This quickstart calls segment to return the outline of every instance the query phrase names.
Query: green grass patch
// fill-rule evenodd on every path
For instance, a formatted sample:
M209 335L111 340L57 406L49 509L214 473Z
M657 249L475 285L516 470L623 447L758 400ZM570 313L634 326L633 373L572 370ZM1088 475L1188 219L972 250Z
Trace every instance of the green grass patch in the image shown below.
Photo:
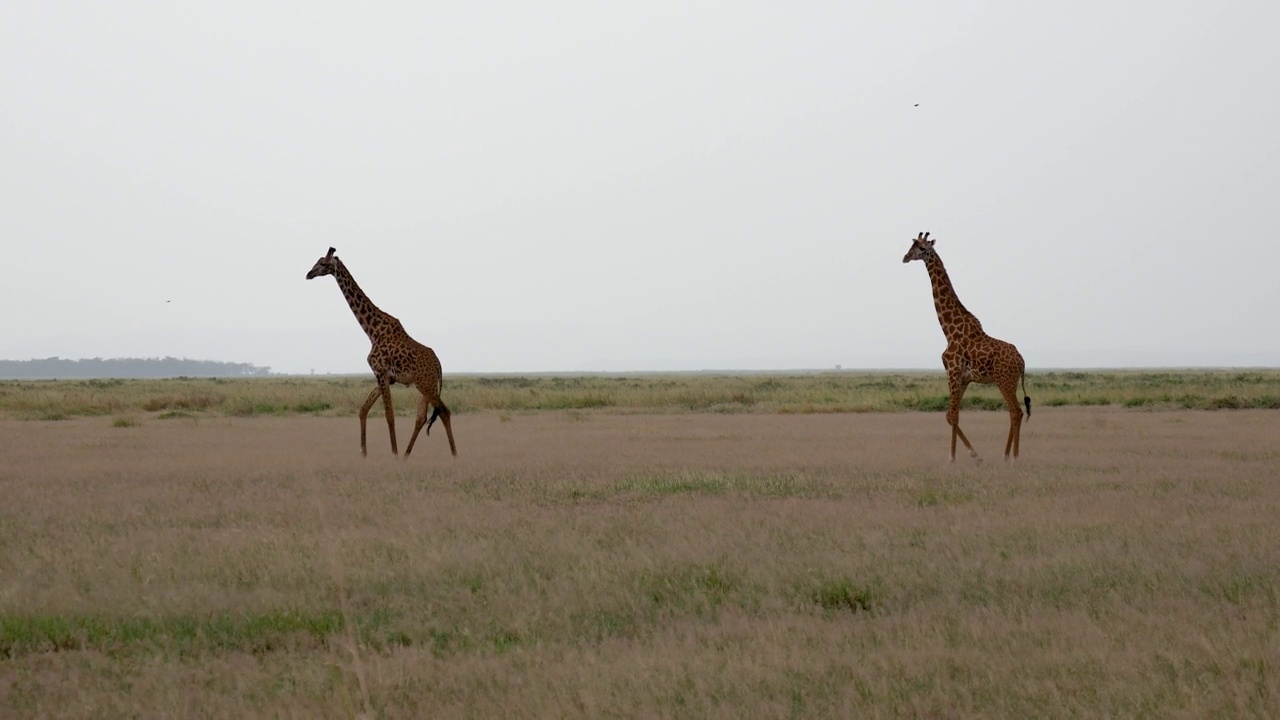
M950 397L945 395L922 397L902 397L897 400L898 407L908 410L927 412L945 412L950 406ZM970 410L985 411L1008 410L1002 397L992 397L969 394L960 402L962 411Z
M1234 395L1227 395L1210 399L1208 403L1208 408L1216 410L1227 409L1241 409L1249 405L1240 398Z
M880 602L881 594L878 588L873 584L857 584L847 578L829 578L817 582L807 593L808 599L827 611L872 612Z
M953 490L928 488L914 493L915 504L920 507L935 507L949 505L958 505L972 501L975 496L973 492L968 490Z
M732 472L672 470L637 473L626 476L612 486L610 495L634 495L657 497L682 495L715 496L738 494L754 497L820 497L827 498L839 496L838 487L830 478L800 472L788 473L738 473Z
M256 613L227 613L154 617L115 617L91 614L43 615L8 615L0 618L0 657L9 658L35 653L92 649L111 654L156 650L173 652L179 655L234 650L258 654L276 649L296 634L322 641L343 629L343 617L336 611L281 610Z
M710 616L727 604L743 585L742 575L729 570L721 563L699 564L695 563L657 571L641 573L637 580L641 596L646 598L651 605L650 610L659 613L667 612L677 615Z
M298 403L292 407L293 411L299 413L314 414L318 414L332 408L332 406L329 402L317 401Z
M1241 606L1257 601L1270 608L1275 608L1280 600L1277 586L1272 577L1255 573L1238 573L1206 580L1202 587L1203 591L1212 598L1224 600L1234 605Z
M635 613L620 609L606 608L591 608L571 613L569 622L572 635L596 643L612 638L633 637L640 633L641 622Z
M686 472L680 471L668 473L645 473L628 476L615 485L615 492L659 496L687 494L702 495L723 495L729 491L730 481L721 473Z
M939 412L947 410L949 406L949 397L945 395L937 395L926 397L908 397L900 398L898 402L900 407L904 409L926 412Z
M269 415L282 414L288 410L288 406L283 406L267 401L250 397L240 397L229 403L228 414L238 417L249 417L261 415Z

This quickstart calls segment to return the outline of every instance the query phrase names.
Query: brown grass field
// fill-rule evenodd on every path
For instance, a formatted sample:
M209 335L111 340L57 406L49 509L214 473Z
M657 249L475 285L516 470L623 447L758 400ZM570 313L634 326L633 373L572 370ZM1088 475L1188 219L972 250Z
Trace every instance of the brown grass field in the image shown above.
M937 717L1280 717L1280 414L1272 410L1129 409L1114 407L1038 407L1022 434L1023 460L1011 466L999 461L1008 420L1004 412L965 412L962 424L987 463L946 462L948 430L941 412L817 413L570 410L479 410L454 416L460 457L451 460L440 432L420 439L411 459L392 458L379 410L370 419L370 458L361 460L354 416L285 415L97 416L54 421L0 420L0 717ZM403 448L412 419L397 424Z

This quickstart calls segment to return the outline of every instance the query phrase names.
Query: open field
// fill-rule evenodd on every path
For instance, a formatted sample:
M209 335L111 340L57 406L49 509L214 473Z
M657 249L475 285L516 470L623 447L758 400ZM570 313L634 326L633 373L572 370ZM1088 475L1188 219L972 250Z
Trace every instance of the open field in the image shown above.
M163 409L52 422L0 420L0 716L599 717L1280 717L1280 413L1266 410L1219 412L1040 406L1023 430L1021 463L999 463L1008 417L1002 412L968 412L961 420L987 464L946 463L947 427L941 413L622 412L592 409L475 411L454 419L460 455L452 460L442 436L423 437L410 460L391 457L381 417L371 426L369 459L360 459L356 419L292 414L239 417L210 410L162 420Z
M947 382L942 372L859 372L851 371L780 374L523 375L446 375L444 400L454 412L589 409L609 409L617 411L822 413L827 412L937 411L947 408ZM198 415L240 416L306 414L326 416L353 416L374 386L371 375L330 378L295 377L224 379L0 381L0 416L45 420L134 413L158 413L170 418ZM1280 370L1120 371L1049 371L1028 373L1027 388L1037 407L1114 406L1156 409L1280 409ZM1005 410L995 387L973 385L965 397L965 409ZM393 401L399 414L413 413L417 400L417 390L396 386Z

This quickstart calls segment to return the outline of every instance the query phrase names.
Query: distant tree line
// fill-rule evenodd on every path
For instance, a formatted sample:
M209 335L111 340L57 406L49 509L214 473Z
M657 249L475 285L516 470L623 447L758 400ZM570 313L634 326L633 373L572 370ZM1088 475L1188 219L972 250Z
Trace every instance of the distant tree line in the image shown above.
M98 358L74 360L52 357L24 361L0 360L0 379L120 378L211 377L267 376L271 368L252 364L170 357L158 358Z

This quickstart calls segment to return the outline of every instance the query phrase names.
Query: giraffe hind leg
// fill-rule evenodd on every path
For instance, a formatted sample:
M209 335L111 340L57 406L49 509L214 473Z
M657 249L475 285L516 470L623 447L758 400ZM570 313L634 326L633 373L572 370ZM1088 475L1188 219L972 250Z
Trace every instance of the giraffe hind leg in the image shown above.
M1019 451L1020 428L1024 413L1018 404L1016 382L1010 386L1001 385L1000 389L1008 407L1010 418L1010 427L1004 454L1004 460L1017 459Z
M456 457L457 453L451 426L451 413L438 397L433 400L424 395L421 399L419 405L419 410L413 434L406 452L406 458L411 451L419 432L425 425L428 436L431 426L437 418L441 420L446 432L452 456ZM426 406L429 404L433 406L433 411L428 421L426 414Z
M457 453L451 426L451 414L448 408L441 402L437 399L434 404L434 409L432 417L432 422L438 416L444 426L450 447L452 456L456 457ZM429 431L430 422L427 427Z

